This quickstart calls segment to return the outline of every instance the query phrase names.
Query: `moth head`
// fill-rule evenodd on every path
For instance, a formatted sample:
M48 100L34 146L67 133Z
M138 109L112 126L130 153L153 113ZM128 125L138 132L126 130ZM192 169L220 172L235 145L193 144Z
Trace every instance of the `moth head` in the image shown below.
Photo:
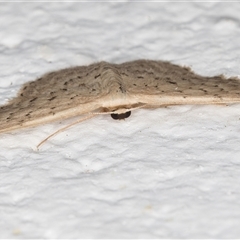
M130 106L115 106L117 107L102 108L101 110L102 112L111 114L111 117L116 120L119 120L127 118L131 115L131 111L129 111L133 108Z
M115 120L121 120L127 118L131 115L131 111L130 111L123 113L119 114L115 113L111 114L111 117Z
M131 115L131 110L138 109L146 106L146 104L142 103L138 103L136 104L122 105L111 107L105 107L101 109L101 112L106 113L112 114L111 115L111 117L116 120L119 120L127 118Z

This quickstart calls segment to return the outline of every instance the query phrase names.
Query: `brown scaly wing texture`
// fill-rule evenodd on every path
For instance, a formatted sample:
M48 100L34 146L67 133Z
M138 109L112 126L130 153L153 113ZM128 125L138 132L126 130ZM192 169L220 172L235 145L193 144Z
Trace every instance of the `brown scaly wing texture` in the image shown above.
M222 76L210 77L203 77L193 73L190 69L178 66L167 62L146 60L138 60L136 61L120 64L111 64L104 62L97 63L87 66L83 66L65 69L47 74L35 81L25 84L20 91L18 96L4 106L0 107L0 132L4 132L25 127L32 126L60 119L68 118L97 110L106 112L122 108L127 110L140 106L139 104L146 104L146 107L159 107L163 105L184 104L200 104L229 103L240 102L240 80L236 78L231 78L227 79Z
M154 105L190 104L203 104L226 103L231 103L240 102L240 79L234 78L230 78L226 79L224 76L206 77L201 76L194 73L188 68L175 65L168 62L145 60L137 60L137 61L120 64L118 67L119 72L123 80L124 85L129 95L135 95L139 101Z
M22 127L33 126L43 123L78 115L89 112L99 107L97 103L98 99L108 94L106 86L107 82L101 81L100 76L106 63L102 62L101 63L93 64L88 66L84 66L65 69L58 71L49 73L36 80L25 84L21 89L17 97L13 99L7 104L0 108L0 132L4 132L20 128Z

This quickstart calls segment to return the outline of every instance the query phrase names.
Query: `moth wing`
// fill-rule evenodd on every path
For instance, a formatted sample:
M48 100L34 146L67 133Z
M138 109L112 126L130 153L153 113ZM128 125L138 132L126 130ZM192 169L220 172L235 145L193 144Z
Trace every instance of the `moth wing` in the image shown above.
M101 63L97 64L93 64L88 66L70 68L46 74L42 77L34 81L24 84L16 98L14 98L5 105L0 108L0 120L1 124L0 128L0 132L4 132L25 127L35 126L40 124L68 118L91 112L101 107L96 99L100 99L107 94L102 88L101 84L99 82L100 67Z
M231 103L240 102L240 79L236 78L225 78L224 76L204 77L194 73L187 67L182 67L169 62L145 60L139 60L125 63L119 65L119 72L123 80L123 84L129 96L135 97L140 102L145 103L151 107L156 106L156 107L169 105L188 104L208 104Z

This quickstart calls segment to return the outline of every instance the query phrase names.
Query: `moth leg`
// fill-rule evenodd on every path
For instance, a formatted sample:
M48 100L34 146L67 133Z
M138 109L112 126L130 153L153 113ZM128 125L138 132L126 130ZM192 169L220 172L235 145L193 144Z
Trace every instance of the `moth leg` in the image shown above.
M224 106L229 106L229 103L216 103L213 105Z

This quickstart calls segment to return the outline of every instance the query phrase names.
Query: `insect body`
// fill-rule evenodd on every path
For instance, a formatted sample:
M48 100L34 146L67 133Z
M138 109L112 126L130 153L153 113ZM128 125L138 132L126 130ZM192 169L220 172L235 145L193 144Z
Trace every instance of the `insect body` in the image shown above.
M138 60L119 64L112 64L105 62L95 63L88 66L82 66L65 69L49 73L34 81L24 84L17 97L12 99L5 105L0 108L0 132L5 132L26 127L30 127L49 122L79 116L85 114L93 114L110 113L113 119L123 119L129 117L132 110L140 108L156 108L170 105L191 104L227 104L240 102L240 80L237 78L225 78L224 76L206 77L201 76L194 73L188 68L179 66L163 61Z

